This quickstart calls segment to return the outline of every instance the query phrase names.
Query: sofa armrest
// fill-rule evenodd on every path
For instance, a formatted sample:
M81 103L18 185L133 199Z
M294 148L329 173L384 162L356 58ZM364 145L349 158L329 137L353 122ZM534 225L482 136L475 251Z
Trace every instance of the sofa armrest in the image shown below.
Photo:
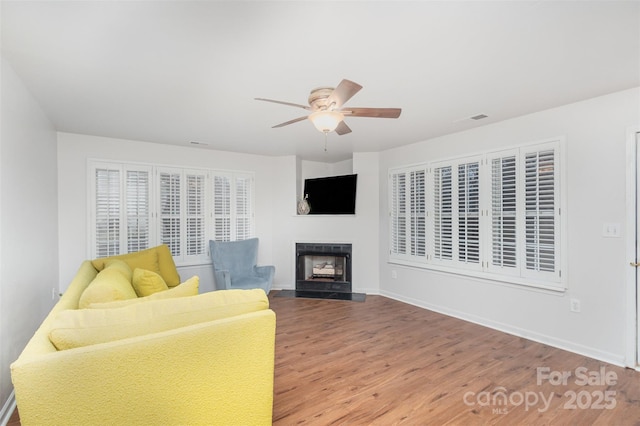
M22 425L37 424L191 424L226 425L235 424L270 425L272 416L274 367L275 315L272 310L263 310L153 334L19 359L10 366Z

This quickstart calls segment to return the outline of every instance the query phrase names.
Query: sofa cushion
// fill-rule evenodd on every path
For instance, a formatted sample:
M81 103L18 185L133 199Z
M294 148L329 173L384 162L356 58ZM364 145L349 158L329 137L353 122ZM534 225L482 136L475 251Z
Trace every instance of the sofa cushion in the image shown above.
M146 297L140 297L133 299L122 300L102 303L94 303L88 306L92 309L98 309L117 308L126 306L137 303L155 300L174 298L181 297L194 296L199 294L199 276L194 276L179 285L164 291L158 292Z
M149 296L155 293L168 290L168 287L161 275L155 272L140 268L136 268L133 272L132 285L138 297L142 297Z
M159 273L160 271L157 251L152 249L149 249L141 251L127 254L92 260L94 267L99 271L103 270L108 262L112 260L121 260L128 264L132 271L137 268L141 268L153 271Z
M115 262L109 262L109 266L97 274L96 276L82 293L78 302L79 309L87 308L90 304L100 302L108 302L118 300L132 299L137 297L129 279L127 279L126 269L122 266L122 262L117 261Z
M105 266L106 261L112 259L117 259L125 261L132 269L139 268L150 270L159 273L165 281L168 287L173 287L180 284L180 278L169 248L166 244L161 245L137 252L114 256L107 258L99 258L92 261L96 270L101 271Z
M250 290L225 290L206 293L195 296L170 299L153 300L146 303L137 303L119 308L107 309L92 309L66 310L59 313L52 323L49 334L52 344L59 350L68 349L149 334L256 311L268 309L269 302L265 292L260 288Z

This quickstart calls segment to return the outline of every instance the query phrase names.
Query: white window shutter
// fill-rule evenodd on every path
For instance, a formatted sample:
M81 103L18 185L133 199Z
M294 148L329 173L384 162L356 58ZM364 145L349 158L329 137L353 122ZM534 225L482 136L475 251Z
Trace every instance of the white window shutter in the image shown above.
M96 166L93 168L95 188L94 189L94 234L93 257L105 257L120 254L121 250L121 246L120 239L122 230L121 203L122 191L121 168L117 166L112 167L108 166Z
M206 255L206 227L205 223L206 213L205 209L206 177L205 173L199 173L187 172L186 179L186 257L197 257Z
M174 168L128 163L115 163L91 160L88 164L90 207L89 257L103 257L143 250L157 244L167 244L178 265L208 263L208 239L224 241L254 237L254 178L252 173L219 172L213 170Z
M433 181L433 258L439 260L452 260L453 256L453 219L452 215L453 203L453 198L452 191L453 187L451 166L434 167Z
M158 215L159 237L160 243L168 245L173 256L179 259L182 255L181 246L181 206L182 202L181 198L181 172L164 169L158 171L159 196L158 201L159 208Z
M214 223L213 230L213 239L217 241L231 241L231 177L228 175L215 175L213 181L213 219Z
M480 260L480 166L479 162L471 162L458 165L458 207L457 211L458 237L458 261L467 264L479 264Z
M556 266L557 250L556 246L558 237L556 230L558 219L556 214L557 210L556 158L554 148L531 152L526 152L524 158L525 252L525 259L524 266L526 270L542 273L556 273Z
M252 223L253 209L251 204L252 198L252 187L253 179L249 176L243 176L239 175L235 177L235 240L244 240L253 236Z
M391 204L390 208L391 216L391 251L392 255L404 255L408 252L406 248L407 234L406 205L407 188L406 187L406 172L395 172L390 175L390 196Z
M125 202L127 233L127 252L134 252L146 249L151 246L150 188L150 170L129 169L125 168Z
M509 271L518 272L519 267L518 254L517 232L518 226L517 203L518 174L517 163L517 153L504 153L490 159L491 165L491 206L490 211L491 233L491 258L489 268L501 269L505 272Z
M426 254L426 171L423 169L409 172L410 186L410 253L412 256L425 258Z

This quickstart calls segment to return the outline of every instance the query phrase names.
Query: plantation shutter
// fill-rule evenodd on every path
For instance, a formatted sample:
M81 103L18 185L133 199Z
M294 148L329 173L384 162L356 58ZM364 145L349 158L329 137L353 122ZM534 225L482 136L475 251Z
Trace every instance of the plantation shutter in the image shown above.
M214 209L213 214L214 220L213 239L216 241L231 241L231 177L227 175L214 175L213 202Z
M391 216L391 253L394 255L403 255L407 253L406 243L407 239L406 194L406 172L396 172L391 174L390 182Z
M526 152L524 158L524 189L525 221L525 259L524 266L526 270L542 273L556 273L557 246L557 235L556 228L559 222L556 214L558 189L556 182L556 157L554 149L547 149L539 151Z
M168 245L174 258L182 256L181 247L181 172L164 169L159 171L159 235L160 243Z
M186 177L186 210L185 214L186 222L186 256L190 257L194 257L206 255L206 227L205 223L206 213L205 209L206 179L206 174L197 174L193 172L187 172Z
M491 261L490 268L499 268L504 270L516 272L518 268L517 231L517 158L515 153L511 154L505 154L491 159L491 207L490 211L491 219Z
M458 261L464 263L479 264L480 260L480 199L479 162L472 162L458 165L458 213L457 217L458 227Z
M251 203L252 183L252 178L248 176L236 176L235 181L235 203L236 207L235 216L235 240L245 240L253 236L252 225L252 218L253 212Z
M95 184L94 201L94 250L93 257L105 257L120 254L121 216L121 196L122 192L121 181L121 167L97 166L94 169L94 180Z
M452 166L436 167L433 174L434 179L433 186L434 191L433 200L433 212L434 214L433 225L434 232L433 237L433 258L439 260L452 260L453 256L453 242L452 203L453 199L452 192Z
M150 170L134 170L125 168L126 183L125 184L125 201L127 232L127 252L130 253L146 249L150 247L151 232L150 213Z
M167 244L177 265L208 263L208 239L225 241L251 238L254 234L254 178L252 173L242 172L238 173L209 170L160 167L127 163L115 163L90 160L88 164L89 198L89 226L88 246L90 258L105 257L143 250L157 244Z
M422 257L426 256L426 170L416 170L410 172L409 176L411 189L410 194L410 254L413 256Z

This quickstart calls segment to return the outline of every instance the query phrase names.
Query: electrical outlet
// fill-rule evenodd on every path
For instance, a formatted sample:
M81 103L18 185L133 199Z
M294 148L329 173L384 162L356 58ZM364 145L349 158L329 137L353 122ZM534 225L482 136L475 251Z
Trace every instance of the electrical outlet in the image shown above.
M56 290L57 289L53 288L51 290L52 301L55 301L56 295Z
M570 308L572 312L579 312L581 311L581 307L580 300L578 299L573 299L573 297L570 301Z
M396 270L392 270L391 273L391 278L393 279L397 279L397 272Z

